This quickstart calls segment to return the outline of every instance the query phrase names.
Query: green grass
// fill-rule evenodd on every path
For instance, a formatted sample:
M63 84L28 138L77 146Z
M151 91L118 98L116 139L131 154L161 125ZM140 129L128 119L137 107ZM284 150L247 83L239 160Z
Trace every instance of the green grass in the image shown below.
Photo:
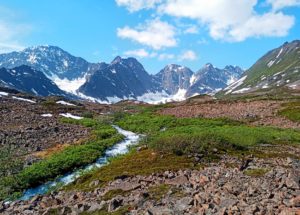
M79 145L73 145L66 148L64 150L54 154L45 159L30 166L24 169L19 173L13 176L4 177L0 182L0 199L5 199L9 197L13 197L18 196L26 189L37 186L75 169L84 166L93 162L104 153L105 150L124 138L111 126L99 120L87 119L80 120L66 119L62 119L63 122L78 124L92 128L92 134L90 139L85 144Z
M168 192L170 190L170 186L165 184L160 184L162 185L153 186L155 187L150 187L148 191L149 191L150 197L152 199L156 201L158 201L162 199Z
M186 154L199 153L210 155L216 149L221 152L237 150L243 151L250 147L257 146L261 144L300 144L300 133L294 130L288 129L283 129L268 127L257 127L251 126L238 122L226 119L214 119L192 118L177 118L169 116L161 116L150 111L133 115L127 115L121 119L118 120L117 124L125 129L140 133L148 134L145 143L151 148L167 153L171 152L178 155Z
M244 173L245 175L253 177L261 177L265 175L269 170L265 169L257 168L258 169L253 169L245 170Z
M300 122L300 101L296 102L291 102L284 105L284 109L279 112L279 115L283 116L295 122Z
M97 169L84 175L73 183L68 185L63 189L68 190L78 190L89 191L93 190L98 187L103 187L110 181L114 180L119 177L124 176L147 175L154 173L163 173L164 171L171 170L176 171L181 169L194 168L199 168L195 167L193 161L185 156L177 156L173 154L160 153L150 149L149 149L138 152L135 150L133 150L129 153L111 160L110 164L99 169ZM100 183L96 186L90 186L91 183L96 180Z
M119 177L124 176L149 175L153 173L161 173L167 170L176 171L182 169L198 169L202 167L204 163L196 164L192 158L188 158L189 154L201 153L209 161L216 158L216 154L229 153L233 155L242 156L245 154L253 153L254 148L264 144L300 144L300 133L294 130L288 129L281 129L269 127L259 127L249 126L243 123L227 119L180 118L176 118L171 116L164 116L156 114L159 109L165 107L161 106L146 108L138 113L134 114L116 114L115 123L127 130L148 135L141 141L142 145L146 144L148 148L138 152L134 149L128 154L112 159L108 165L84 175L73 183L64 188L66 190L77 190L90 191L96 188L105 186L109 182L114 180ZM95 181L100 181L94 186L90 185ZM120 192L115 191L112 195ZM158 189L159 191L164 189Z

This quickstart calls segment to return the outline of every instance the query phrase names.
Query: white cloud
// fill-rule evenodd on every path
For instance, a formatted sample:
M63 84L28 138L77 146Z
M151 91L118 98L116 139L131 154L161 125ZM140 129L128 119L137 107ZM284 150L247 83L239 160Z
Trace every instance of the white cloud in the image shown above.
M280 12L278 13L267 13L261 16L253 16L242 25L232 28L228 33L228 38L237 41L243 41L250 37L274 37L287 36L289 29L293 26L295 21L293 17L284 15Z
M175 55L173 54L163 53L159 55L158 58L160 60L170 60L175 58Z
M119 28L117 29L117 33L118 37L125 39L129 39L131 40L150 47L156 50L158 50L167 47L173 47L177 45L177 40L176 42L175 36L176 32L174 27L166 22L160 21L159 19L155 19L153 20L145 22L147 23L143 26L141 25L135 28L131 28L127 26L123 28Z
M161 2L161 0L116 0L117 5L120 6L125 6L130 12L134 12L143 9L149 9L154 8L157 4Z
M181 18L189 18L197 21L202 25L207 26L210 36L216 40L235 41L242 41L250 37L273 36L283 36L287 34L289 30L294 24L294 18L295 17L276 12L271 12L260 14L254 10L258 3L258 0L216 0L212 1L202 0L166 0L166 2L158 7L159 13ZM261 23L253 24L256 22L263 22Z
M184 51L178 58L180 61L184 61L185 60L189 61L193 61L197 59L197 56L195 52L191 50L186 50L188 51Z
M300 6L300 0L267 0L267 3L271 5L272 5L273 10L275 10L276 11L287 7Z
M125 52L124 51L124 55L129 56L143 58L152 58L158 55L157 54L157 53L154 52L150 53L144 49L139 49L135 50L129 50Z

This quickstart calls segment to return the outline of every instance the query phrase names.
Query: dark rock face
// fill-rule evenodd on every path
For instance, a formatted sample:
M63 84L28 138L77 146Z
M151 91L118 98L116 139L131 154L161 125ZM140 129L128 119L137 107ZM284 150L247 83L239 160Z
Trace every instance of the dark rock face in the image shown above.
M156 73L155 78L160 84L161 82L161 87L167 92L170 94L176 94L179 89L188 89L190 86L190 80L193 74L193 73L189 68L178 65L172 64L167 66L163 69L157 74Z
M222 89L226 87L230 84L236 81L240 78L244 71L241 68L232 66L227 66L223 69L220 69L215 67L211 64L206 64L205 66L198 71L195 75L195 80L189 89L188 88L187 96L192 96L195 94L204 94L213 93Z
M101 64L93 64L88 62L82 58L73 56L67 52L58 47L52 46L39 46L35 47L29 48L19 52L13 52L5 54L0 54L0 67L11 68L17 67L22 65L26 65L30 66L35 69L41 71L48 76L52 76L56 75L60 78L66 78L70 80L75 78L82 77L86 73L94 70L99 68Z
M27 92L35 95L44 96L54 95L67 96L65 92L59 89L56 84L49 79L41 72L31 68L30 66L22 66L11 69L0 68L0 82L4 86L11 88L16 89L20 91Z
M101 69L94 72L87 77L86 83L79 88L79 92L83 93L85 95L99 99L104 100L108 97L129 98L135 98L144 94L148 92L153 92L158 91L162 88L154 81L153 77L148 74L145 70L143 66L134 58L123 59L120 57L116 57L112 63L102 67Z

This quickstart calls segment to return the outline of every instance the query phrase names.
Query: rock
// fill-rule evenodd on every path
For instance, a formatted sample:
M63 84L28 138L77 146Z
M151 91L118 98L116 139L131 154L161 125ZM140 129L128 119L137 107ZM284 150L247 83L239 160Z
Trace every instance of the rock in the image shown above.
M117 198L113 198L112 201L111 199L108 205L108 212L112 212L114 211L121 206L122 206L123 200L124 199L120 198L116 197Z
M292 199L291 198L290 204L291 202L291 206L296 207L300 207L300 196L298 196L296 197Z
M222 208L229 208L236 205L238 202L238 201L234 199L227 198L223 199L225 198L221 199L219 207Z
M293 163L293 159L289 157L288 157L286 161L287 165L291 165Z
M186 176L177 176L177 177L170 179L168 179L164 182L169 185L176 185L174 186L179 185L189 184L189 182Z
M193 198L189 197L185 197L181 199L177 201L176 200L175 208L179 211L184 211L190 208L191 208L191 206L193 202Z
M288 188L295 189L300 189L300 176L295 174L296 173L289 173L287 178L286 179L285 183Z
M122 180L122 182L111 185L108 189L109 190L119 190L128 191L137 189L141 187L141 185L139 183L135 182L123 182Z
M258 209L257 205L251 205L247 207L244 214L256 214L254 213L259 212L259 207Z
M100 210L104 208L105 204L105 202L103 201L99 203L95 202L93 202L89 203L89 208L87 212L92 212Z

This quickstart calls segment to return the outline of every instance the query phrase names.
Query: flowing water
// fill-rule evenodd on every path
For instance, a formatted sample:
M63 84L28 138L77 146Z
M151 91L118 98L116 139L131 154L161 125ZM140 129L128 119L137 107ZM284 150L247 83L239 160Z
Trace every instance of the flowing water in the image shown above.
M51 188L55 188L58 185L66 185L72 182L78 178L82 173L82 172L90 170L94 168L99 168L108 163L108 159L111 157L118 155L125 154L128 152L128 146L132 145L137 144L141 137L141 136L132 132L124 130L117 126L113 126L119 133L125 136L124 140L116 144L111 148L110 148L105 152L104 156L100 157L96 162L87 166L86 167L67 174L59 178L54 181L51 181L37 187L29 189L25 192L21 199L22 200L27 200L38 194L44 194L50 190Z

